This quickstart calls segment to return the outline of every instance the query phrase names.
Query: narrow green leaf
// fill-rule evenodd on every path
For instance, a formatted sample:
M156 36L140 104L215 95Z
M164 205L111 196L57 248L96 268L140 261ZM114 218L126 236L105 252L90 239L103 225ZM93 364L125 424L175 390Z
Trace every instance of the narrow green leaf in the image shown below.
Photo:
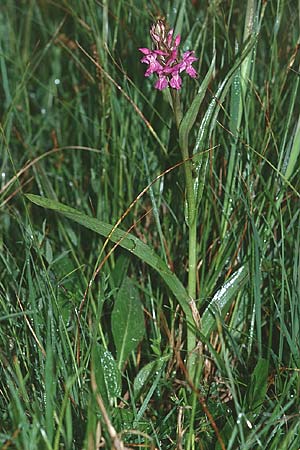
M230 109L230 117L229 128L232 134L232 139L227 172L226 181L224 192L225 196L224 195L223 208L224 214L222 215L221 228L221 235L224 237L227 230L228 222L228 218L233 207L231 202L232 198L232 193L235 192L235 183L238 170L237 146L240 125L242 114L242 104L241 79L241 68L239 67L234 75L233 81L231 86ZM249 58L249 54L245 60L245 61Z
M296 102L299 95L298 93L299 83L299 76L293 84L291 93L289 96L289 104L287 108L287 118L285 124L285 130L281 146L280 155L278 163L278 170L282 172L289 177L290 175L291 165L288 171L287 170L288 165L293 163L290 163L291 148L295 146L293 144L296 138L295 134L291 134L290 129L291 131L291 122L294 115ZM298 118L298 124L297 129L298 127L300 118Z
M121 285L125 277L128 270L130 259L127 253L126 253L119 255L115 263L115 267L111 270L110 275L110 282L114 289L115 288L119 288Z
M277 441L275 445L276 445L276 450L287 450L285 449L294 450L299 450L299 441L300 423L298 418L296 417L293 424L289 426L288 431L283 438L281 436L280 440L280 442Z
M286 179L289 180L292 176L297 162L299 157L300 151L300 118L299 116L295 133L294 134L293 143L289 156L289 158L285 174Z
M176 23L174 32L174 36L175 36L182 33L182 29L184 16L186 9L186 0L179 0L177 4L177 8L175 5L175 8L173 7L174 12L177 12ZM179 7L179 12L178 10Z
M164 363L169 357L168 355L167 357L163 357L150 362L150 363L146 364L139 372L136 377L134 381L134 386L133 384L135 396L138 396L141 392L142 390L147 388L147 383L149 383L160 370L162 367Z
M101 351L100 346L96 345L95 344L92 350L92 369L94 373L97 386L98 390L102 397L105 404L109 405L109 396L107 391L106 384L104 376L104 371L101 362Z
M258 362L251 376L251 380L248 389L246 397L246 403L245 407L250 411L258 414L265 399L266 394L267 390L267 385L268 371L269 367L268 360L261 358Z
M188 321L192 324L194 323L189 305L189 298L185 289L181 282L160 257L152 249L130 233L117 229L110 235L113 228L112 225L86 215L72 208L54 200L31 194L25 196L36 205L53 210L62 214L66 217L105 237L110 236L110 241L117 243L122 247L129 251L157 271L166 283L177 300L185 313Z
M194 124L196 119L210 80L215 64L215 55L214 55L209 69L205 77L198 90L197 94L193 100L191 105L185 114L181 122L179 129L179 138L180 146L188 144L188 136L191 129Z
M138 292L129 278L126 278L118 292L114 307L112 314L112 332L117 353L118 366L120 370L130 353L132 351L136 348L143 336L145 331L144 317L142 305L139 296Z
M224 79L217 90L216 94L213 97L207 109L200 126L199 129L196 140L196 143L194 147L193 154L198 153L201 146L206 136L210 137L213 131L217 118L219 112L226 95L234 79L235 74L237 69L239 68L246 57L253 48L255 44L257 39L257 35L255 33L247 43L242 51L237 56L235 62L224 78Z
M160 369L156 371L155 376L155 378L151 385L139 410L136 416L135 422L134 425L140 421L143 416L152 397L155 391L162 376L163 370L163 364Z
M217 122L217 118L223 102L234 79L236 71L241 65L244 60L256 44L257 36L255 32L245 46L241 53L237 57L235 62L232 67L228 72L217 90L216 94L213 97L208 107L200 125L197 136L195 145L193 150L193 154L196 155L194 159L196 176L195 175L194 188L196 199L196 205L199 205L201 200L204 186L208 159L207 156L203 158L202 148L205 142L210 140L210 138Z
M226 313L229 309L233 297L238 293L241 288L247 281L249 277L249 274L247 266L243 266L235 272L216 293L211 301L205 310L202 316L202 320L201 333L207 338L211 332L215 328L216 322L216 317L220 316L224 317Z
M52 315L49 309L50 314L49 315L50 319L48 323L47 336L46 358L45 367L45 388L46 410L46 421L48 438L50 442L52 442L54 433L54 413L55 409L54 402L56 388L56 384L55 380L54 371L53 350L54 344L51 338Z

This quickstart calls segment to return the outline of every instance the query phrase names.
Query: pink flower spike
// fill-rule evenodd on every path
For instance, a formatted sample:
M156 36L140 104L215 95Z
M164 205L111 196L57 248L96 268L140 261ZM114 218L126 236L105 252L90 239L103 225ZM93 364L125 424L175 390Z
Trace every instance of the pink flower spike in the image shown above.
M174 29L170 29L167 23L160 18L156 23L152 25L150 32L151 38L154 45L153 49L145 48L139 48L139 50L143 55L141 62L148 65L147 69L145 73L145 77L148 77L154 73L158 76L154 86L156 89L163 90L169 86L170 87L177 90L181 89L182 83L181 73L186 71L189 76L195 79L198 75L196 71L192 65L197 59L194 51L186 51L180 58L179 47L181 40L181 35L174 36Z

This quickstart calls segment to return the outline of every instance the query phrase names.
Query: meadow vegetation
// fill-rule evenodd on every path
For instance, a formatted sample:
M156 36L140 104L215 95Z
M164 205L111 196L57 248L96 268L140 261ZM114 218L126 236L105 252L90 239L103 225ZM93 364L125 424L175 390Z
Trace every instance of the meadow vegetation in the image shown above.
M101 0L2 0L0 7L0 70L1 76L0 169L0 448L30 450L125 449L300 450L300 262L299 169L300 135L299 81L300 69L300 6L297 0ZM181 51L195 50L197 79L184 75L181 89L155 89L155 74L145 79L139 48L151 48L150 27L159 18L164 18L181 38ZM192 221L189 192L194 198L195 217ZM192 191L187 186L187 167L190 172Z

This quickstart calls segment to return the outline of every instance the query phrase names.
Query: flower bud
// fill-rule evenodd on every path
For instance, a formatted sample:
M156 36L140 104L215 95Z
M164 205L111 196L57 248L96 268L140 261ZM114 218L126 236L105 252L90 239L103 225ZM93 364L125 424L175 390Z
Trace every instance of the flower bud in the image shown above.
M152 39L157 46L160 46L160 44L164 44L166 42L167 34L167 26L164 20L159 19L155 24L153 24L150 30L150 34Z

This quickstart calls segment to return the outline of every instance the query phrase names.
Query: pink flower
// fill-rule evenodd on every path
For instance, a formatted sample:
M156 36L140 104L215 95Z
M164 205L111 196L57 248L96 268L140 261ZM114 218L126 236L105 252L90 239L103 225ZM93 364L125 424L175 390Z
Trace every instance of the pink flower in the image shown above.
M153 73L158 72L163 69L163 68L159 62L157 61L157 57L158 55L148 49L142 48L144 49L140 49L145 55L141 60L142 64L143 63L149 64L149 66L145 73L145 77L149 76Z
M194 78L198 75L197 74L196 70L192 67L192 63L196 61L197 59L194 55L194 51L188 51L183 54L183 56L182 61L179 63L180 67L180 72L184 70L193 78Z
M174 89L181 90L182 80L179 74L185 71L190 77L195 78L197 77L197 71L191 66L197 59L193 51L188 51L184 53L182 59L178 59L178 49L181 39L180 35L173 37L174 29L168 30L168 27L163 20L159 20L151 28L150 33L152 40L156 48L155 50L144 48L139 49L144 55L140 61L149 65L149 66L145 73L145 77L147 77L154 73L156 73L158 77L154 87L157 89L162 90L169 86Z
M172 73L172 77L169 83L172 88L179 90L181 88L182 80L178 73L179 72L174 72L176 73Z
M165 89L168 85L168 80L166 76L162 74L159 74L159 77L155 84L155 88L161 90Z

